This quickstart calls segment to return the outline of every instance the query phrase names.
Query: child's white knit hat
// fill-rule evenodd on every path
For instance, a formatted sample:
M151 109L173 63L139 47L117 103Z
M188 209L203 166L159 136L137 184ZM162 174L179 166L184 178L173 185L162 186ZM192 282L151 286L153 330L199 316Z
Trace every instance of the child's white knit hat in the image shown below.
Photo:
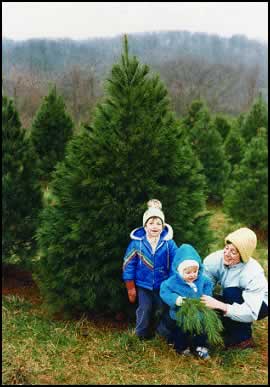
M153 207L152 207L145 211L145 212L143 216L143 227L151 217L157 217L161 219L163 224L165 223L165 218L164 214L160 209Z
M252 255L252 254L256 247L257 243L257 239L256 235L253 231L248 228L243 227L245 228L240 228L233 232L228 235L225 239L225 243L230 242L237 248L241 256L243 262L246 263Z
M161 209L162 207L162 205L160 201L156 199L152 199L147 202L148 209L145 212L143 216L143 227L151 217L157 217L161 219L163 224L165 223L165 216Z

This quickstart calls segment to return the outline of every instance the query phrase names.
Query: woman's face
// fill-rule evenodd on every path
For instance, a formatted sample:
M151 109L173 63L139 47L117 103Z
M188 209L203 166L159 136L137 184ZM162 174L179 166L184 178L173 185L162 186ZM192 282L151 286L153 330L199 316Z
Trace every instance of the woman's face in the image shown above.
M161 220L157 217L150 217L145 226L145 229L148 237L159 237L161 233L163 228L163 224Z
M239 251L237 249L234 245L230 243L230 244L227 243L224 248L224 264L230 266L238 264L241 260Z

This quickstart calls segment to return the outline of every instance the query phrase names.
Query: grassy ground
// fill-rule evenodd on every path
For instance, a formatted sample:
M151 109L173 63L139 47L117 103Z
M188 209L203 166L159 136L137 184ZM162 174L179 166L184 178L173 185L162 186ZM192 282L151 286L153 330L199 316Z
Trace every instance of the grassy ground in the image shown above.
M50 318L41 304L31 302L23 296L9 295L3 296L2 312L3 316L3 349L2 384L41 384L45 385L70 384L78 385L82 384L95 385L123 384L158 385L162 384L181 385L261 385L268 384L268 318L254 323L254 338L256 345L255 349L225 351L217 348L211 349L211 358L208 362L191 357L183 357L176 354L174 350L159 337L147 342L140 342L134 334L133 326L110 326L105 324L101 325L83 318L78 321L58 321ZM231 230L227 220L219 209L212 207L213 213L211 226L215 231L217 238L214 248L222 248L222 238ZM267 271L267 244L260 241L255 256Z

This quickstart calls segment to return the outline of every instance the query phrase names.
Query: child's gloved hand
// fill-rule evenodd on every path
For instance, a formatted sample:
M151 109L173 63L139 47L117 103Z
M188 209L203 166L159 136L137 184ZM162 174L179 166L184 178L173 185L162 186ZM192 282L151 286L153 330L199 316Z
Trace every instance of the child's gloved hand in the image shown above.
M177 306L181 306L186 297L178 296L175 303Z
M136 299L136 289L134 280L130 280L125 282L128 294L128 296L130 303L135 303Z

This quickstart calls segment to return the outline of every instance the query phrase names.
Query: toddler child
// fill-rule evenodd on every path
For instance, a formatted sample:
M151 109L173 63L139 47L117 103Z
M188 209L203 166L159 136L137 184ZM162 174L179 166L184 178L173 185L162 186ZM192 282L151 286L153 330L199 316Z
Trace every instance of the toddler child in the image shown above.
M189 244L182 244L177 250L175 254L172 266L172 275L165 281L161 284L160 291L161 298L170 306L171 330L171 341L174 345L176 352L186 355L191 353L190 347L199 358L206 359L210 358L207 347L207 336L204 334L196 335L192 335L188 332L184 332L183 329L176 324L176 313L183 303L185 298L199 298L203 295L212 295L213 286L210 280L202 274L203 267L201 259L196 250Z

